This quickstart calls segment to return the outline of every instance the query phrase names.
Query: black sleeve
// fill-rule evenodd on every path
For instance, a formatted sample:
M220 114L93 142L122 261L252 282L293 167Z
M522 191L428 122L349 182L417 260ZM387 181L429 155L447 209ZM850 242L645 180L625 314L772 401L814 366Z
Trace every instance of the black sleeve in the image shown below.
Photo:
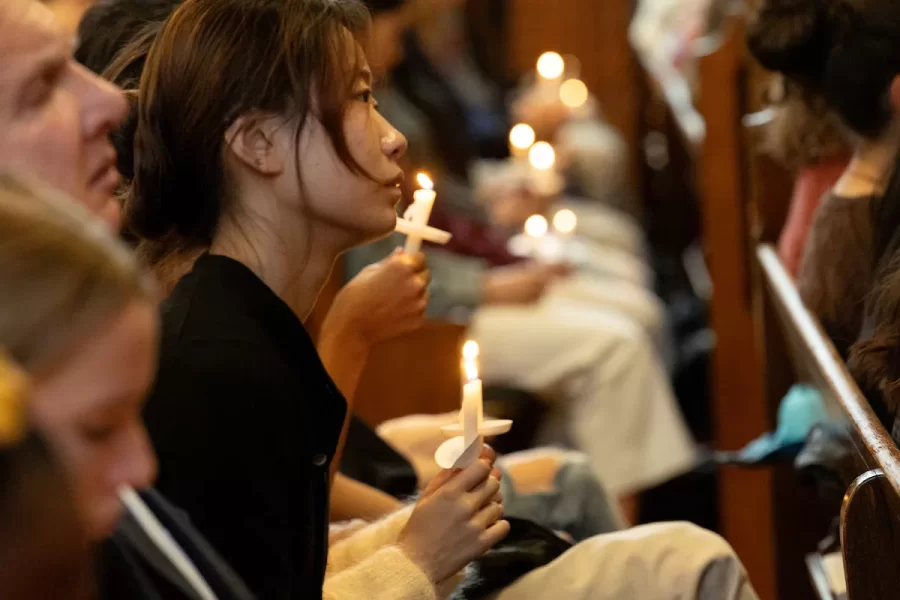
M300 580L319 549L310 548L309 514L303 514L311 500L303 497L303 478L316 476L303 458L305 423L299 422L297 404L304 399L288 396L284 390L292 389L279 362L254 346L243 343L204 343L182 344L175 355L162 359L157 386L146 408L146 421L161 461L158 488L171 502L185 509L196 526L260 599L300 598L309 584Z

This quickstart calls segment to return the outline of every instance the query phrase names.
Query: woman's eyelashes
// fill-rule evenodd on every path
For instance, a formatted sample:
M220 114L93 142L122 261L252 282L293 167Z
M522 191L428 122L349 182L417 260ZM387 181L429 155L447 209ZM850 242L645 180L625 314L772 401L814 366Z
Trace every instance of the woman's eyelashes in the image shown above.
M362 102L370 104L376 109L378 108L378 104L377 100L375 100L373 92L369 87L357 93L356 98Z

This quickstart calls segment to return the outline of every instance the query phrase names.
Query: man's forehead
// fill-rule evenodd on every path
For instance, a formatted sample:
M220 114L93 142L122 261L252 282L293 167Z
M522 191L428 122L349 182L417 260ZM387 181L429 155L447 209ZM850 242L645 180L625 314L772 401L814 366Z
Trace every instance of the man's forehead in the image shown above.
M52 12L42 4L33 0L1 0L0 5L0 56L10 57L20 54L28 54L48 50L62 50L67 43L55 22Z

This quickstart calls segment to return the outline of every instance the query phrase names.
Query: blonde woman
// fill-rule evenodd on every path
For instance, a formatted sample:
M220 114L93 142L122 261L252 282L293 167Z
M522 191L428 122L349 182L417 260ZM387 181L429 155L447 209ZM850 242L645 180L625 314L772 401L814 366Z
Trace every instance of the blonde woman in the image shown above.
M194 591L184 597L248 599L253 597L172 507L152 491L143 495L152 515L123 511L120 494L123 489L149 487L156 475L156 462L140 416L144 400L155 375L158 321L154 286L139 270L130 252L109 234L107 226L74 201L8 175L0 174L0 323L0 344L32 376L33 396L27 411L60 459L74 485L76 504L86 540L101 547L99 583L102 598L154 598L172 586ZM159 522L163 523L179 544L177 551L159 542ZM48 496L64 503L62 494Z

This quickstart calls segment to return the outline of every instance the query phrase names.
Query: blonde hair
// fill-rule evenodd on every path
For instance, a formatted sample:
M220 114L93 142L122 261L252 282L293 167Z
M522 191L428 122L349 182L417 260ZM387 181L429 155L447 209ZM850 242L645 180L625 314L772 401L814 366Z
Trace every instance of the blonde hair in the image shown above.
M125 246L111 235L106 226L81 206L42 187L11 175L0 173L0 344L12 358L30 372L52 364L72 349L79 340L104 319L117 313L133 300L155 298L152 281L141 272L134 258Z

